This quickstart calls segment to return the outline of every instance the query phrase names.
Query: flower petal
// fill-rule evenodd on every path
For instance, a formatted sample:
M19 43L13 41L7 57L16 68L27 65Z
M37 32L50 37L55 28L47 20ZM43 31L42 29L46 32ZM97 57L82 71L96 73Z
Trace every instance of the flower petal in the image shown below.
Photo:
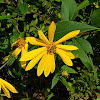
M10 91L14 93L18 93L18 91L9 83L2 79L0 79L1 82L2 80L2 82L5 86L6 88L10 90Z
M53 41L54 35L56 28L56 24L54 22L53 20L48 29L48 37L50 42L52 43Z
M74 31L73 31L67 34L57 41L55 43L56 45L60 43L70 39L78 35L80 31L81 30L76 30Z
M60 48L66 50L76 50L79 49L75 46L71 45L56 45L57 48Z
M20 61L21 65L21 66L24 70L26 67L26 61Z
M55 70L55 58L53 53L51 56L51 64L52 64L51 68L51 72L52 74Z
M26 53L28 50L28 44L26 42L25 47Z
M13 46L16 45L17 41L16 41L11 45L11 49L13 49Z
M31 51L27 53L19 59L21 60L19 61L27 61L32 59L37 56L41 53L45 51L46 51L46 47L42 47Z
M46 54L45 54L40 61L37 68L37 75L38 77L43 73L44 69L45 62L46 58Z
M51 70L53 64L51 63L52 61L51 54L45 54L46 57L44 67L44 73L45 77L46 77L50 74Z
M0 85L0 93L1 91L1 83Z
M0 79L1 88L2 88L5 95L9 98L11 98L10 92L9 92L1 81Z
M29 62L25 70L26 71L27 71L33 68L41 58L46 52L43 52Z
M44 34L43 34L42 30L38 30L39 38L47 44L49 44L50 43Z
M46 44L42 42L44 41L37 39L34 37L27 37L26 39L29 43L33 45L46 46Z
M67 51L65 51L65 54L68 55L68 56L70 59L74 59L75 57L71 52Z
M20 64L21 62L21 66L24 70L26 66L26 61L21 61ZM22 48L21 57L25 55L27 52L24 47ZM27 46L26 44L26 48L27 50Z
M66 54L70 59L74 59L75 57L71 52L63 50L64 49L59 49Z
M14 57L18 56L21 51L21 49L20 48L16 48L12 54Z
M27 52L23 46L22 49L21 56L24 56Z
M66 65L73 66L73 64L71 60L68 55L65 54L63 50L56 48L56 53L61 57L63 61Z

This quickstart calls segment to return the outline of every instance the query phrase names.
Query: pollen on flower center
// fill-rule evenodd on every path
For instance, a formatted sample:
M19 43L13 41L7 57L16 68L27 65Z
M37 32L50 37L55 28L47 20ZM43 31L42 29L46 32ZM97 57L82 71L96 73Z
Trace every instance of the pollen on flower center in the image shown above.
M19 37L18 39L17 37L16 43L17 41L16 45L17 47L21 49L21 48L25 46L25 42L26 43L24 39Z
M55 46L52 42L52 44L48 44L47 49L47 53L51 54L55 53L56 49L56 44Z

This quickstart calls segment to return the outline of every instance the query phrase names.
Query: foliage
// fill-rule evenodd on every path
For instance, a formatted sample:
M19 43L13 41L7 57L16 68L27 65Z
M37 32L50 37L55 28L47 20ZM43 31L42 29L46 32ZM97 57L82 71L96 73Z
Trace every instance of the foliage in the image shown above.
M0 56L0 61L1 59L0 68L0 77L10 82L19 92L18 94L12 94L12 96L11 100L17 99L18 100L35 100L39 99L46 100L59 100L99 100L100 96L100 39L100 34L99 36L100 28L100 1L96 0L4 0L0 0ZM45 34L47 37L47 33L48 27L53 20L56 24L56 30L54 38L54 42L55 41L59 39L68 33L75 30L80 30L80 34L77 36L67 41L63 42L63 44L69 45L73 45L79 48L79 49L75 51L70 51L75 55L75 59L73 59L73 64L75 64L71 67L70 67L64 64L61 59L58 55L55 55L56 67L55 71L52 75L51 73L46 79L43 74L39 77L38 78L36 72L38 63L33 69L29 70L31 71L26 71L21 67L20 62L19 60L21 56L15 57L12 56L13 51L17 48L16 47L15 45L13 49L11 49L11 44L15 42L18 37L24 38L26 37L33 36L37 38L38 38L38 30L42 30ZM8 98L4 95L2 91L0 93L0 100L8 100ZM29 51L30 51L37 48L37 46L32 46L34 45L29 44ZM65 76L61 74L65 70L67 74Z

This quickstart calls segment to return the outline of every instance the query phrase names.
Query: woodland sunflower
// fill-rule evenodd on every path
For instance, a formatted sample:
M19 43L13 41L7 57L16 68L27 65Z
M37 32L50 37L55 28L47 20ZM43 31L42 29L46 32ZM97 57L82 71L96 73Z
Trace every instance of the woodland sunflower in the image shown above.
M39 60L40 60L40 61L37 68L37 76L40 76L43 72L44 70L44 74L46 78L50 73L51 72L52 74L55 70L55 60L54 53L57 53L61 58L66 65L73 66L73 64L71 60L72 59L76 58L75 57L72 53L67 50L75 50L79 49L75 46L71 45L65 45L59 44L74 37L78 35L80 31L81 30L76 30L71 32L67 34L63 37L57 41L55 42L53 42L54 34L56 29L56 25L53 20L48 29L48 40L46 37L43 33L42 30L38 30L39 38L40 39L38 39L34 37L27 37L26 40L33 45L44 46L37 49L31 51L27 53L23 56L21 57L20 61L26 61L31 60L28 64L26 68L25 67L25 71L27 71L31 69L36 65Z
M11 46L12 50L13 48L13 46L16 45L17 47L12 54L14 57L17 57L21 51L21 57L27 53L28 49L28 42L22 38L20 37L18 38L17 39ZM25 69L26 65L26 61L21 61L21 67Z
M11 98L11 96L9 90L13 93L18 93L18 92L12 85L1 78L0 79L0 93L1 91L1 87L5 95L9 98Z

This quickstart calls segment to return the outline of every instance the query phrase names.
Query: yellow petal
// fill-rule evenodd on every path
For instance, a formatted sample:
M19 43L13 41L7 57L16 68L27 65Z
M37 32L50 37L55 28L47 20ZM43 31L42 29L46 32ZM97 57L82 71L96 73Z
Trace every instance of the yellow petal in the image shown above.
M24 70L26 67L26 61L21 61L20 64L21 62L21 66ZM22 48L21 57L24 56L27 52L24 47ZM27 50L27 46L26 44L26 48Z
M56 53L61 57L63 61L66 65L73 66L73 64L71 60L68 55L66 55L63 51L63 50L56 48Z
M51 68L51 72L52 74L55 70L55 61L54 54L52 54L51 57L51 64L52 64Z
M25 55L27 52L23 46L22 48L21 57Z
M28 50L28 44L26 42L25 47L26 53Z
M45 54L46 58L44 62L45 62L44 67L44 74L46 78L49 74L50 74L52 66L52 62L51 64L52 60L51 55L49 54Z
M13 49L13 46L16 45L17 41L16 41L11 45L11 49Z
M45 51L46 51L46 47L43 47L36 49L29 52L25 54L25 55L20 58L20 61L27 61L32 59L39 55L41 53Z
M70 59L74 59L75 57L71 52L67 51L65 51L65 54L68 55L68 56Z
M44 41L37 39L34 37L27 37L26 39L29 43L33 45L46 46L46 44L42 42Z
M4 84L6 88L10 90L10 91L14 93L18 93L18 91L9 83L2 79L0 79L0 81Z
M1 83L0 85L0 93L1 91Z
M66 50L76 50L79 49L75 46L71 45L56 45L57 48L60 48Z
M44 52L40 54L29 62L25 70L26 71L27 71L33 68L41 58L46 52L47 51Z
M11 98L10 93L9 92L1 81L1 78L0 80L1 88L2 88L5 95L9 98Z
M67 55L70 59L74 59L75 57L71 52L63 50L64 49L60 49L63 53Z
M60 43L70 39L78 35L80 31L81 30L76 30L74 31L73 31L67 34L57 41L55 43L56 45Z
M37 68L37 75L38 77L43 73L44 69L45 62L46 58L46 54L45 54L40 61Z
M21 49L20 48L16 48L12 54L14 57L18 56L21 51Z
M26 67L26 61L20 61L21 65L21 66L24 70Z
M38 30L39 38L47 44L49 44L50 43L44 34L43 34L42 30Z
M52 43L53 41L54 35L56 28L56 24L54 22L53 20L48 29L48 37L50 42Z

